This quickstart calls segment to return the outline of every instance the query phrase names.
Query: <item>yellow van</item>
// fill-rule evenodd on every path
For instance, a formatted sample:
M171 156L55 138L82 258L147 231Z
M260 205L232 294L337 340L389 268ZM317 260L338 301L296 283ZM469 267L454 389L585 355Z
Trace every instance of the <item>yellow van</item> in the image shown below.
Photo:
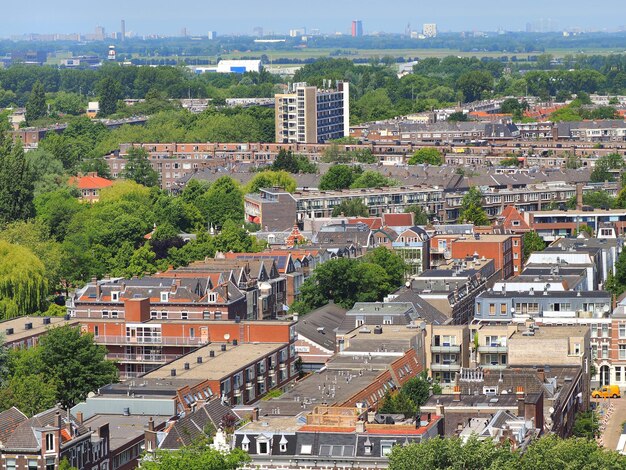
M592 398L617 398L621 397L620 388L616 385L606 385L598 389L593 391L591 395Z

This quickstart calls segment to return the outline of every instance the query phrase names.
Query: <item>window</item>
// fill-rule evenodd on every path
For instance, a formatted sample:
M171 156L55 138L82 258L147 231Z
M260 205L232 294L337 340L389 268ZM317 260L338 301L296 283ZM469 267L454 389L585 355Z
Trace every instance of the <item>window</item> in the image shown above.
M161 318L163 319L167 319L168 317L168 312L166 311L162 311L161 314Z
M203 320L209 320L210 318L210 312L208 311L203 311Z
M519 247L519 240L515 239L513 241L513 246L517 247L518 245ZM517 225L519 225L519 221L513 221L515 226L515 222L517 222Z
M393 324L393 320L391 316L385 316L383 319L383 325L391 325Z
M16 459L10 458L12 459L6 459L5 465L7 470L15 470L16 468Z
M596 324L592 324L591 327L591 337L597 337L598 335L598 325ZM596 347L597 349L597 346Z
M195 338L195 330L194 328L190 328L189 331L189 335L191 339Z
M604 343L606 344L602 344L602 359L608 359L608 344ZM624 359L626 359L626 345L621 345L620 346L620 359L622 356L622 346L625 348L623 350L624 354Z
M95 326L94 327L94 336L99 336L99 326L97 325Z
M608 328L608 324L602 324L602 337L608 337L609 335Z
M181 313L181 319L183 320L187 320L188 318L188 312L184 311L182 312Z
M507 304L500 304L500 314L502 315L506 315L507 313Z
M495 315L496 309L495 304L489 304L489 315Z
M581 350L581 346L580 343L575 343L574 348L574 354L580 354Z
M109 311L107 310L103 310L102 313L102 317L104 318L108 318L109 316Z
M513 257L515 260L519 259L519 255L518 253L514 253L513 256Z
M620 344L619 346L618 344L619 358L621 360L626 360L626 344ZM609 349L608 348L607 344L602 346L603 350L603 358L605 358L604 352L605 348Z
M300 454L303 455L311 455L312 453L312 445L301 445L300 450Z
M111 318L118 318L118 311L111 311Z
M150 318L152 319L156 319L157 317L157 312L155 311L151 311L150 314Z
M616 366L615 369L615 381L617 382L621 382L622 380L622 367L620 366Z
M168 302L169 294L168 292L161 292L160 295L160 301L163 302Z
M269 446L267 441L261 441L257 440L257 454L264 455L268 455L269 453Z
M217 301L217 293L209 293L208 296L208 302L211 303L216 303Z
M618 327L619 337L621 339L622 339L626 338L626 323L620 323Z
M111 293L111 300L116 302L119 301L119 292L115 291L114 291L112 292Z
M46 470L55 470L55 458L46 458Z
M46 452L50 451L54 451L54 435L50 433L48 434L46 434L45 439L46 446L45 447Z
M28 470L38 470L39 467L38 464L37 460L28 460L28 467L27 465Z
M381 441L381 457L388 456L391 452L392 448L395 443L395 441Z
M591 346L592 350L592 357L594 360L598 358L598 345L596 344L594 344Z

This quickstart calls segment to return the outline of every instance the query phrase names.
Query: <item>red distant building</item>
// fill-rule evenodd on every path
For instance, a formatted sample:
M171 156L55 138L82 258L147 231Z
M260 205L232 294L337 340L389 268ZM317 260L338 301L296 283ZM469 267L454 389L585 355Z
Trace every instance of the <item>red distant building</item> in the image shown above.
M68 182L69 185L78 188L81 194L80 200L90 202L96 202L99 200L100 190L113 185L113 181L98 176L96 172L91 172L84 175L80 175L76 177L71 177Z

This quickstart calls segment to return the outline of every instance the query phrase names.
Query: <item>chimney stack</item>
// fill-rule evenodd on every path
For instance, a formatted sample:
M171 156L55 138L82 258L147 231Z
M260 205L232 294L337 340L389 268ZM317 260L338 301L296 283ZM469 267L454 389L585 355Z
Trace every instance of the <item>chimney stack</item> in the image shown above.
M518 408L517 413L518 417L524 417L525 415L525 398L524 387L522 386L518 386L516 392L517 402L517 406Z
M75 416L78 423L78 424L82 424L83 422L84 417L83 412L77 412Z
M147 427L148 431L154 431L154 422L152 417L150 417L148 422Z
M459 385L455 385L453 391L453 401L456 402L460 402L461 400L461 390Z
M537 374L542 383L545 383L546 378L545 376L545 372L544 368L538 368L537 370Z
M583 183L577 183L576 186L576 210L580 211L583 207Z
M62 427L62 419L60 411L58 408L55 414L55 427L59 429L63 428Z

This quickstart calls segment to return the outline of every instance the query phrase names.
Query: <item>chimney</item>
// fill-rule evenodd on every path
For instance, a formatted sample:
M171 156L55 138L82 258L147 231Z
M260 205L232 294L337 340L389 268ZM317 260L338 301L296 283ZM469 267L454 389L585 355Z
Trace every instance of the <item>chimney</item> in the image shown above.
M460 402L461 400L461 390L459 385L455 385L453 391L453 401L456 402Z
M61 429L62 427L62 419L60 411L58 408L55 414L55 427Z
M577 183L576 186L576 210L580 211L583 207L583 183Z
M254 407L252 410L251 419L252 422L260 420L259 419L259 409L258 407Z
M365 431L365 422L361 420L358 420L356 423L356 432L359 433L364 433Z
M98 278L94 276L93 278L92 276L92 282L95 286L96 290L96 298L99 300L101 296L101 287L98 283Z
M154 422L152 417L150 417L148 422L147 427L148 431L154 431Z
M518 410L517 411L517 416L520 417L524 417L525 415L525 400L524 387L522 386L518 386L516 391L517 403Z
M545 371L544 368L538 368L537 370L537 374L542 383L545 383L545 379L546 379L545 375Z
M435 410L436 415L441 417L444 416L445 409L443 404L437 403L435 408L436 412Z
M75 415L76 421L79 423L77 424L82 424L84 416L82 412L77 412Z

